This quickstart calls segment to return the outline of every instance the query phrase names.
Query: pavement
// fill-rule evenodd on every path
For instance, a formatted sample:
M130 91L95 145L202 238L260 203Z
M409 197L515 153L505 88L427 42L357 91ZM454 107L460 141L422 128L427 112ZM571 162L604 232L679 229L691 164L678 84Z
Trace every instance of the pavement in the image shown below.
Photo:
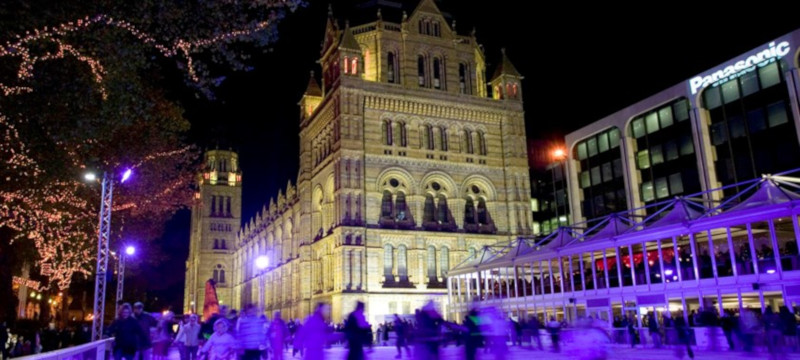
M660 349L648 348L632 348L625 346L611 345L600 350L594 349L577 349L566 347L559 352L532 350L516 347L510 347L506 357L496 356L490 352L484 352L484 349L478 349L478 360L501 359L511 360L516 359L535 360L532 358L540 358L549 360L568 359L644 359L648 360L679 359L674 348L664 348ZM724 350L712 351L695 351L695 359L765 359L788 360L800 360L800 352L788 353L782 353L775 357L771 357L766 353L761 352L751 353ZM367 360L384 360L395 359L396 351L395 347L379 346L373 348L371 352L365 349ZM464 359L464 347L449 346L441 349L439 359L446 360ZM347 354L346 348L334 347L326 350L326 359L334 360L345 359ZM177 348L171 348L169 360L180 360ZM303 359L299 354L295 357L291 357L291 352L285 352L284 360ZM416 359L404 353L403 359ZM683 359L690 359L685 354Z

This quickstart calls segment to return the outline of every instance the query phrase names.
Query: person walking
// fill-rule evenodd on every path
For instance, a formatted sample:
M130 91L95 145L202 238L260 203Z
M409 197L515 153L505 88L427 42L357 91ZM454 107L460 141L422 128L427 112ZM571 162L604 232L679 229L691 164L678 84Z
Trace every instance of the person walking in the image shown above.
M396 359L400 359L402 356L402 350L404 347L409 358L411 356L411 351L408 345L407 339L408 333L408 327L406 323L400 318L398 314L394 314L394 330L396 334L396 344L397 352Z
M153 358L156 360L166 360L168 355L169 346L172 340L170 332L173 318L173 313L169 311L166 311L158 322L158 323L153 341Z
M538 345L538 348L540 351L544 349L542 344L540 330L542 326L537 316L533 315L527 325L531 332L531 349L533 346L534 339Z
M235 359L237 344L235 339L229 332L228 320L220 318L215 321L214 326L214 332L199 351L201 358L205 356L207 360L231 360Z
M480 318L476 309L471 309L464 320L464 325L466 329L465 334L465 360L475 360L476 358L477 348L481 346L483 339L482 333L480 327Z
M302 326L298 328L296 336L297 342L300 346L303 359L308 360L323 360L325 357L324 349L328 341L328 327L325 320L329 312L329 307L324 303L319 303L312 314L308 316Z
M283 360L285 342L287 337L290 335L286 324L281 317L281 311L275 311L273 318L269 326L268 330L269 344L275 360Z
M262 351L266 349L266 339L265 324L263 320L258 316L256 306L248 304L242 313L243 316L239 317L236 325L236 329L235 333L237 334L239 343L244 350L244 355L240 358L243 360L260 360Z
M364 345L368 341L370 326L367 322L364 316L365 303L358 301L354 311L350 313L345 323L345 328L344 330L348 345L348 349L347 360L364 360Z
M655 348L661 348L662 344L661 339L661 334L659 326L657 317L655 311L650 311L648 314L648 326L649 332Z
M735 327L735 319L731 315L729 310L725 310L722 317L720 321L723 332L730 350L732 351L736 348L733 340L733 331Z
M114 337L113 354L115 360L133 360L136 354L139 349L138 345L146 339L149 339L149 335L144 332L138 322L131 315L131 305L126 303L120 307L117 319L109 326L108 333Z
M197 360L197 354L199 343L200 330L201 326L198 322L198 316L192 313L181 326L175 341L178 344L182 360Z
M694 354L691 347L691 337L690 328L687 327L683 316L679 316L674 319L674 324L678 339L678 345L676 348L676 356L678 359L682 359L687 352L690 359L694 359Z
M138 354L137 358L140 360L152 360L152 350L151 333L157 327L158 323L152 315L144 311L144 305L140 302L136 302L133 307L133 315L139 324L144 334L146 335L139 344Z
M554 353L555 352L560 352L560 333L561 323L556 320L555 317L550 316L550 320L547 324L547 329L550 334Z

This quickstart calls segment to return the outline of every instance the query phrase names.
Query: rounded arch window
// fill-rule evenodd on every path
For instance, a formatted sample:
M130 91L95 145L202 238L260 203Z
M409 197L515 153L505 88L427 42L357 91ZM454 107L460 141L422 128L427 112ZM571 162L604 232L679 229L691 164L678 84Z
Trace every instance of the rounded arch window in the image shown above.
M393 178L389 180L389 184L393 187L398 187L400 183L399 182L397 179Z
M472 185L471 188L472 192L476 194L479 194L480 192L480 188L476 185Z
M432 189L436 191L442 190L441 189L441 185L437 182L433 182L431 185Z

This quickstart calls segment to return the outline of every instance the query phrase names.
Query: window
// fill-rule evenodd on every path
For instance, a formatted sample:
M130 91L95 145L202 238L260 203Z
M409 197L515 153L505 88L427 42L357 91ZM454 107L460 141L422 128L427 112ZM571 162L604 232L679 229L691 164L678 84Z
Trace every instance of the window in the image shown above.
M227 197L227 202L226 213L228 217L230 217L232 216L231 209L231 197Z
M644 202L649 202L654 200L655 198L652 182L648 181L643 183L642 183L641 187L642 191L642 198Z
M680 138L679 143L680 141L680 154L682 155L686 155L693 154L694 152L693 144L691 136L687 135Z
M599 166L594 166L596 167L591 168L591 171L592 185L597 185L602 183L603 181L602 180L600 168Z
M578 160L583 160L587 158L588 156L586 144L587 143L583 142L578 145L577 149L578 155Z
M225 239L221 239L220 242L220 248L223 249L227 249L226 242L226 240Z
M597 143L597 139L596 137L592 137L586 142L588 150L588 153L590 157L596 156L598 154Z
M351 64L350 68L352 76L353 75L357 75L358 73L358 60L360 60L356 57L355 57L350 60Z
M633 135L635 138L639 138L645 135L646 131L645 130L644 123L643 119L640 118L638 119L633 120L632 125L631 124L632 128Z
M650 168L649 150L643 150L637 153L637 162L638 168L642 170Z
M443 88L441 73L442 73L441 69L442 61L438 58L434 58L433 63L433 84L434 88L439 89Z
M603 181L609 181L613 179L614 178L612 169L612 165L609 161L609 163L606 163L602 164L602 173Z
M758 69L758 73L760 80L762 90L780 83L781 81L781 73L778 66L777 62L765 66Z
M475 207L472 198L468 197L466 199L465 208L464 223L467 224L474 224L476 223L475 216Z
M449 269L449 248L442 246L440 249L440 277L445 278L446 274Z
M660 145L656 145L652 147L651 147L650 151L651 159L651 165L656 165L660 164L664 162L664 158L662 153L662 149Z
M426 79L424 78L426 77L425 70L425 60L423 56L419 54L418 59L418 85L421 87L425 87L426 83Z
M738 83L739 79L735 79L728 81L722 85L722 91L723 103L727 104L734 101L739 99L740 96L739 91Z
M384 276L386 281L391 283L394 279L393 274L393 246L390 244L386 244L384 247Z
M679 157L679 153L677 145L674 141L670 141L664 144L664 151L666 158L667 161L671 161L676 159Z
M216 196L211 196L211 206L210 213L211 211L211 216L214 216L216 213Z
M350 62L348 57L344 57L343 65L344 67L344 72L345 74L349 74L350 73L349 68Z
M598 136L598 149L600 153L602 153L608 150L609 150L609 144L608 133L604 132Z
M395 58L395 54L392 52L387 53L387 79L389 83L397 83L398 73L396 68L397 62Z
M385 145L392 145L392 129L390 120L383 120L382 125L382 143Z
M398 274L401 282L408 282L408 275L407 252L407 247L404 245L398 245L398 254L397 258L398 262Z
M619 145L620 136L619 129L615 128L608 132L609 136L610 149L611 148L617 148Z
M676 120L680 122L680 121L684 121L689 119L689 108L688 101L684 99L677 102L673 104L673 114Z
M446 129L445 127L441 127L439 128L440 142L440 150L443 151L447 151L448 149L448 139Z
M759 91L759 86L757 72L749 72L740 78L742 90L742 96L745 97Z
M214 239L214 242L213 249L219 249L219 241L218 239Z
M433 282L437 282L436 269L436 248L432 245L428 247L427 256L427 274L429 281Z
M762 108L758 108L747 113L748 129L751 134L754 134L766 129L766 121L764 111Z
M225 277L225 271L222 265L221 264L217 264L213 270L213 279L216 283L223 284L226 282Z
M401 221L406 220L407 208L406 200L405 195L402 191L398 191L396 199L396 220Z
M431 194L427 194L425 200L424 205L423 222L436 222L435 215L435 208L434 199Z
M473 154L474 153L473 148L473 144L472 135L470 131L466 129L463 132L462 139L463 151L469 154Z
M467 77L468 73L467 69L467 65L463 63L459 63L459 74L458 72L459 79L459 89L460 93L464 94L468 94Z
M676 173L669 176L669 185L671 194L675 195L679 194L684 192L682 180L681 173Z
M655 182L655 186L656 196L660 199L662 199L669 196L670 194L667 179L662 177L663 178L657 178Z
M483 198L479 198L478 201L477 216L478 214L478 223L481 225L488 225L489 223L489 218L485 200Z
M670 107L664 107L658 111L660 123L661 128L665 128L671 126L673 123L673 119L672 108Z
M388 190L384 190L383 195L381 209L381 218L392 218L392 212L393 208L392 199L392 194Z
M407 135L406 124L400 120L395 123L395 130L392 132L395 138L394 143L402 147L407 147Z
M772 127L783 124L788 122L788 118L786 112L786 108L784 102L780 101L772 104L767 107L768 119L769 126Z
M587 188L591 186L590 176L589 172L584 171L580 173L580 185L582 189L583 189Z
M647 134L651 134L659 130L659 126L657 112L656 114L655 112L650 114L645 117L645 125Z
M449 211L447 202L447 198L443 195L439 195L437 207L437 222L441 224L449 223Z
M480 155L487 155L487 146L485 138L485 134L481 131L478 131L477 136L478 134L478 144Z

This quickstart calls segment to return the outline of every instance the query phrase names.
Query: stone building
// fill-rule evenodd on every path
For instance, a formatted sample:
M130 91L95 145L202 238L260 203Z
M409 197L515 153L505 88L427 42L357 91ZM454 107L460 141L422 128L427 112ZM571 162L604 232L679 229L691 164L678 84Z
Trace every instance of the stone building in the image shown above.
M234 307L259 303L262 291L267 311L281 310L286 318L301 318L310 312L316 302L332 304L332 321L341 322L357 301L365 301L369 322L380 323L390 314L411 314L431 299L446 311L447 289L444 281L447 270L485 247L507 242L531 231L530 193L520 75L504 54L493 75L487 82L485 56L474 35L459 35L431 0L423 0L413 8L377 9L372 22L354 26L329 14L320 60L322 86L313 75L300 102L300 169L295 183L290 182L260 213L245 222L236 238L236 251L230 255ZM270 265L264 270L255 267L256 257L268 256Z

